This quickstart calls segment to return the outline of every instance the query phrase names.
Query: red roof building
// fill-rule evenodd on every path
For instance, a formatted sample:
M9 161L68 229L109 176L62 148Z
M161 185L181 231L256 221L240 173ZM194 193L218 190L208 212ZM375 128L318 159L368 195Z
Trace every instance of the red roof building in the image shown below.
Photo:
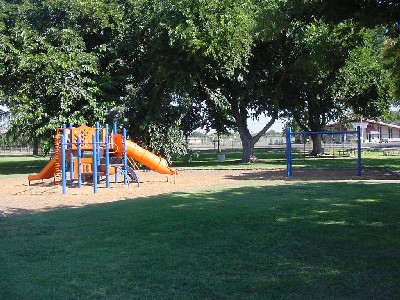
M350 120L349 125L345 126L343 122L339 122L327 125L325 129L330 130L350 131L355 130L359 125L361 129L361 138L363 143L368 143L391 142L400 142L400 125L386 123L372 120L368 119L363 119L359 120L353 119L355 120Z

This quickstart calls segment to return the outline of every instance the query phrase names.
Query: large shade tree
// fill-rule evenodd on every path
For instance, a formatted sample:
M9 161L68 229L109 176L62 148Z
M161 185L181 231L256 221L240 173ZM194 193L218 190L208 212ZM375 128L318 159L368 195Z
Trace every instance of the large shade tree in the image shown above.
M39 139L47 140L47 146L51 146L51 139L56 129L64 123L80 124L93 122L103 118L107 108L114 104L110 101L104 101L111 93L112 85L109 79L110 61L107 57L107 46L113 36L110 32L116 24L111 23L118 17L114 6L95 5L92 1L26 1L20 2L2 1L3 13L0 20L1 40L0 62L1 67L0 78L0 89L3 93L2 102L8 106L13 115L12 128L17 134L24 132L36 145Z
M400 8L400 1L372 0L365 0L361 1L357 0L332 0L328 1L323 1L322 9L318 11L318 15L330 22L336 23L345 20L352 20L354 23L354 29L363 31L366 27L370 29L384 27L384 32L383 36L386 38L383 49L383 55L386 65L385 67L391 72L393 78L396 82L396 87L397 97L400 97Z
M257 30L257 7L253 1L244 0L206 1L194 0L196 1L143 1L144 5L142 14L146 19L140 23L146 24L142 29L144 35L149 39L150 43L146 43L146 57L151 56L152 60L147 59L149 64L145 69L146 77L142 83L153 83L153 87L162 87L170 93L190 95L181 99L202 99L213 105L221 113L226 114L221 120L235 119L235 127L239 131L243 146L243 162L249 162L253 156L254 145L260 137L273 123L277 115L275 107L268 97L264 97L263 92L267 88L261 84L257 67L250 64L260 62L260 58L253 58L252 52ZM250 133L247 122L249 117L257 117L264 113L272 116L272 121L267 124L262 131L253 137Z
M181 86L188 86L184 83L190 78L190 64L183 61L184 57L168 44L168 32L163 29L161 25L165 11L163 1L156 1L138 0L125 3L125 16L124 20L126 25L122 33L123 38L119 42L117 53L126 73L126 81L123 90L120 119L132 138L143 146L170 159L173 153L178 154L185 154L186 148L184 135L193 131L193 127L198 121L189 124L185 123L190 119L195 120L190 115L196 106L191 99L197 100L189 95Z
M234 120L243 144L243 161L251 162L255 143L274 121L280 109L299 121L308 130L320 130L324 123L352 105L364 109L366 96L375 96L376 104L365 108L384 108L387 100L381 97L393 84L375 84L367 74L374 74L386 78L380 63L372 64L368 57L381 61L381 52L375 51L380 42L384 42L387 68L398 69L398 24L395 20L399 6L392 1L328 1L306 0L302 1L226 0L222 1L182 0L139 0L131 1L47 0L27 1L2 1L0 15L0 79L1 101L7 104L16 116L15 128L32 133L31 137L50 136L53 130L64 122L81 123L101 119L106 116L112 119L120 116L130 130L130 135L154 148L166 145L165 153L180 150L181 130L192 131L194 126L185 127L197 103L208 103L212 113L218 112L218 120ZM255 137L250 134L247 124L248 117L256 118L263 114L270 116L271 120ZM372 42L361 27L383 25L387 26L381 37L391 34L391 40L381 39L379 34L369 35L376 39ZM366 17L375 8L380 8L376 22L368 22ZM353 76L357 68L356 62L362 63L364 78ZM357 83L357 91L349 88Z
M299 124L304 131L323 131L328 122L340 119L349 109L365 116L376 117L387 111L393 101L392 92L392 85L390 75L383 67L382 60L379 56L379 52L370 41L366 38L366 34L354 34L351 24L341 23L337 25L332 25L321 22L314 22L308 25L303 25L299 33L294 33L294 44L298 55L290 66L287 79L282 85L284 97L281 102L289 115ZM322 152L321 135L312 135L313 145L312 155L317 155Z
M329 121L339 118L349 107L372 112L366 105L384 108L391 98L383 96L391 86L384 71L376 69L380 64L375 65L375 74L382 73L377 83L365 79L363 82L372 85L367 88L360 88L357 97L343 99L345 92L337 89L339 82L350 81L350 70L355 70L350 65L354 60L355 54L349 55L354 49L361 47L369 47L362 34L358 33L352 20L336 19L327 16L326 3L315 1L227 1L151 1L144 1L147 21L144 32L152 38L146 53L151 53L155 61L150 63L153 69L148 75L155 87L165 86L170 92L194 94L215 103L216 107L228 108L220 111L230 115L235 121L235 125L241 137L243 148L243 162L250 162L253 157L254 145L262 134L269 128L278 114L278 108L296 120L303 129L309 131L321 131ZM255 137L250 134L247 124L248 117L257 117L264 113L271 117L271 121ZM320 136L315 136L313 155L322 151ZM359 101L371 96L370 92L375 89L381 90L367 102ZM369 105L373 102L383 105ZM379 59L378 53L374 58Z
M383 55L386 65L385 67L391 72L393 78L396 82L396 87L397 97L400 97L400 8L400 1L372 0L332 0L330 1L324 1L322 8L319 12L320 16L330 22L340 22L344 20L352 20L356 30L363 30L367 28L371 29L379 27L383 27L384 31L383 35L386 39L383 49Z
M393 85L389 74L384 68L379 46L383 41L378 32L360 31L352 20L329 21L324 12L326 3L314 1L278 2L280 14L277 16L284 29L273 41L268 42L270 51L269 55L275 58L276 62L270 66L270 70L275 70L275 74L269 79L278 78L282 80L276 95L279 99L280 108L284 110L286 115L294 119L304 131L322 131L327 123L341 118L351 110L370 116L379 115L386 111L393 100ZM322 152L321 135L312 135L313 143L312 155L317 155ZM357 74L358 67L366 72ZM268 16L268 11L264 14Z

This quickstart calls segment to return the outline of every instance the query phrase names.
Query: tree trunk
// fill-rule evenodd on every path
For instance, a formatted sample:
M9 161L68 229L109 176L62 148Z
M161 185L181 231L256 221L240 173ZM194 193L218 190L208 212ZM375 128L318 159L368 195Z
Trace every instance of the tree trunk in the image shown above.
M33 155L39 155L39 141L38 139L34 139L33 144Z
M217 153L221 153L220 137L220 133L218 131L217 136Z
M254 151L254 146L259 140L273 124L276 119L275 114L271 119L264 127L263 129L254 136L252 136L248 128L247 123L247 119L243 120L243 118L237 118L234 114L234 116L240 137L242 144L242 163L255 163L260 160L255 156Z
M263 129L254 136L250 133L247 122L248 114L246 107L239 105L239 101L233 97L228 99L230 106L231 113L235 121L240 137L242 144L242 163L254 163L259 161L257 157L254 154L254 146L273 124L277 117L277 113L273 111L271 119L263 128Z
M257 157L254 154L254 141L252 136L249 132L248 134L240 134L240 136L242 144L242 163L254 163L258 161Z
M320 156L322 153L323 155L324 150L322 146L322 135L320 134L312 134L311 137L313 145L313 149L310 154L310 155L315 156Z
M319 132L323 131L326 123L326 117L324 113L319 109L319 106L312 105L310 104L309 106L307 123L302 121L302 119L299 114L294 113L293 115L294 119L301 129L307 132L308 131L315 132ZM309 155L315 156L319 156L323 154L322 139L322 134L310 134L311 140L312 140L313 148Z

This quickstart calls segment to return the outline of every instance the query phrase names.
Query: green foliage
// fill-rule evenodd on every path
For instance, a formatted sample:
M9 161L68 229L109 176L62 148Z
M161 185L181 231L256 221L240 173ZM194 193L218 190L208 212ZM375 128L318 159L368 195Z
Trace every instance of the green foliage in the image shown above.
M7 104L13 116L12 128L16 134L22 132L27 133L31 140L42 139L50 140L56 129L64 123L71 123L75 124L92 123L96 120L103 120L106 108L114 104L101 101L103 83L99 78L103 77L102 60L98 53L104 53L104 41L100 41L100 36L107 40L106 34L113 25L108 17L111 12L106 9L106 4L97 5L97 1L43 1L36 3L28 1L18 4L4 4L9 10L2 20L3 27L2 38L8 42L3 45L3 55L0 55L4 68L0 75L0 89L4 92L3 103ZM98 34L96 38L92 38L94 34Z
M8 132L5 133L0 133L0 146L3 147L14 147L19 146L23 144L26 144L23 138L20 138L18 139Z
M173 45L180 45L194 57L196 61L201 60L206 60L210 64L212 68L223 76L229 76L234 74L235 69L245 68L253 42L253 36L249 33L253 30L255 25L254 14L256 8L251 1L245 0L236 1L228 0L220 1L214 0L210 1L197 0L193 1L163 1L169 9L169 13L178 16L165 25L170 37L170 43Z
M179 128L182 132L186 139L198 129L206 127L206 110L207 108L205 102L198 99L194 99L191 103L189 102L184 108L183 116L180 124Z
M393 102L393 82L385 69L382 57L379 53L385 37L379 29L369 31L369 35L357 27L355 20L343 18L339 21L333 21L324 15L325 4L318 1L299 1L288 3L281 1L278 6L281 13L285 13L282 21L283 30L281 35L276 35L270 40L265 39L266 46L271 52L271 67L269 67L270 79L266 82L273 82L274 78L279 78L275 95L280 106L286 115L294 119L304 131L321 131L328 122L343 118L351 110L364 113L365 116L372 117L386 113L389 107ZM321 148L320 141L316 140L316 144L313 153L318 154ZM365 70L365 75L357 77L358 64L362 65L361 70ZM360 54L356 57L356 53L365 52L365 61ZM346 94L345 89L357 95Z
M251 99L245 91L240 94L236 90L243 89L243 77L249 68L248 63L254 39L255 16L256 10L252 1L142 1L139 6L141 14L136 16L144 49L140 56L139 64L142 68L142 73L132 85L134 92L129 95L129 106L126 113L130 116L131 129L133 133L139 127L146 127L150 119L159 121L164 120L164 124L187 124L185 116L185 107L191 107L185 101L198 101L207 103L207 109L205 115L208 119L207 126L220 130L224 130L226 126L230 127L233 117L230 100L233 104L240 102L240 116L234 117L240 121L245 121L248 115L247 110L250 101L256 101ZM171 101L176 101L175 112L171 115L169 105ZM265 110L260 109L258 113Z
M173 155L185 155L187 152L187 145L178 127L157 125L152 124L148 127L150 140L148 142L150 149L154 152L161 155L167 159L170 163Z
M392 99L391 90L399 86L398 32L399 6L395 1L334 1L304 0L300 1L230 0L138 0L132 1L106 0L40 0L12 1L1 1L0 20L0 102L9 106L14 117L13 129L16 134L23 132L33 141L42 138L49 143L55 129L63 123L81 124L114 119L127 126L131 136L149 147L154 125L163 133L169 127L182 130L185 136L200 126L213 127L219 131L232 127L239 131L245 150L244 159L249 159L255 142L268 128L253 137L248 130L247 120L264 114L274 119L281 112L296 119L307 130L320 130L329 120L338 119L352 107L358 113L372 115L382 114ZM377 32L377 40L367 45L363 27L385 26L385 31ZM158 146L166 147L164 152L169 153L168 142ZM358 67L362 72L360 77L355 76ZM372 11L377 18L368 18ZM389 71L394 81L389 80Z
M381 49L382 45L377 38L377 32L366 31L362 35L366 37L364 40L364 44L353 49L350 53L349 58L341 69L338 75L338 81L335 88L336 97L347 107L352 109L356 114L376 118L387 113L391 104L395 102L394 92L395 88L393 77L389 71L385 69L384 62L382 58Z
M391 111L386 115L384 116L383 121L389 123L396 124L400 125L400 111L398 110L396 111Z
M388 70L390 70L391 75L395 83L396 92L397 100L397 104L400 104L400 67L400 37L396 37L398 38L393 38L389 39L384 42L383 52L383 56L385 60L384 62Z
M139 89L135 89L130 86L126 100L125 114L129 116L123 124L127 128L130 136L138 143L165 157L169 160L174 152L183 154L186 153L186 143L184 137L180 128L183 118L187 113L187 108L185 100L170 94L167 89L162 89L160 85L156 85L153 80L149 80Z
M33 130L36 137L51 136L62 123L71 122L77 124L85 122L87 117L93 116L98 108L96 97L98 90L94 81L88 75L96 73L96 57L85 52L83 41L71 30L66 29L60 30L48 30L44 36L32 31L26 36L26 31L21 31L15 43L24 45L19 49L15 49L16 53L23 52L13 58L15 63L9 71L9 81L16 83L10 87L6 87L7 95L7 104L15 117L13 121L13 127L23 131ZM18 84L18 77L26 79Z
M353 31L352 23L342 23L335 25L328 24L320 20L313 19L307 23L293 20L280 46L276 51L284 51L285 55L279 59L284 67L281 71L282 81L279 91L279 102L282 108L286 110L288 115L296 120L304 131L321 131L329 121L338 118L343 111L342 104L336 101L331 89L335 85L340 68L346 63L347 53L359 43L359 35Z

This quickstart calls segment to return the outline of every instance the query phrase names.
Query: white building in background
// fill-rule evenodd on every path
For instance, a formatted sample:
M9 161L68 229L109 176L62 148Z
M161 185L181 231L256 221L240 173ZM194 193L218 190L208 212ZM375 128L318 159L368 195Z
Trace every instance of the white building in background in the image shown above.
M367 119L357 120L355 119L350 121L350 128L346 127L343 123L339 122L331 124L327 126L327 130L350 131L356 130L357 126L360 126L361 132L361 139L363 143L377 143L400 142L400 125L392 124ZM333 138L340 142L343 137L335 136Z

